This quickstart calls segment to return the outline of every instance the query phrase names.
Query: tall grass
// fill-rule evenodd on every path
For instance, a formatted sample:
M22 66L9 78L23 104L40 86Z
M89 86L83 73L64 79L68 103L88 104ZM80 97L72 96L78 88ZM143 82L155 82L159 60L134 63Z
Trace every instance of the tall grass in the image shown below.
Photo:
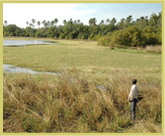
M160 45L156 45L154 46L146 46L146 50L149 52L162 53L162 46Z
M97 89L97 81L93 80L88 81L85 76L81 76L75 71L72 77L65 72L64 71L63 76L56 77L45 75L39 75L35 76L26 74L24 75L4 75L3 88L3 128L4 132L52 132L75 132L79 133L94 132L107 132L111 133L116 132L132 132L132 130L139 132L161 132L161 128L155 127L156 123L160 125L162 121L161 94L161 79L156 75L155 78L144 78L143 75L139 75L138 83L137 85L143 98L137 105L137 116L136 125L131 125L129 114L129 103L127 99L131 85L132 76L124 72L115 74L117 76L108 77L107 82L102 81L104 89ZM152 126L155 129L151 129Z

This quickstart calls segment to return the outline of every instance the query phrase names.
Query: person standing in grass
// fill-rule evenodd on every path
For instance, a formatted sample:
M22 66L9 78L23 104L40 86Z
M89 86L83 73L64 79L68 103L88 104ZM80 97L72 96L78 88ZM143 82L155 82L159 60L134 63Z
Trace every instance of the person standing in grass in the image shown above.
M136 85L137 81L137 79L133 79L132 82L133 85L132 86L130 90L130 93L128 97L128 101L130 102L130 116L133 123L134 123L136 113L135 115L135 111L136 105L138 101L138 93L139 91Z

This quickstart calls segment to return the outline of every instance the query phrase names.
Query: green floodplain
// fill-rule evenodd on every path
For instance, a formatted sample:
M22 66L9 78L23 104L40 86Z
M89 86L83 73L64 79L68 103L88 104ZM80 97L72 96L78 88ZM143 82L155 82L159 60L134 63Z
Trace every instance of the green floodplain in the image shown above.
M145 50L128 49L110 49L109 47L99 46L96 41L74 40L54 40L50 38L48 39L39 39L42 40L50 40L55 42L55 44L47 45L29 45L25 47L3 47L3 63L32 69L36 71L62 73L62 76L54 76L45 74L39 75L4 73L3 78L3 122L3 132L44 132L49 132L54 133L58 132L63 133L68 132L87 133L85 132L94 133L99 132L114 133L112 132L123 133L162 133L162 54L158 53L152 53ZM137 117L134 125L131 123L129 113L129 103L127 100L131 85L131 80L134 78L138 79L137 86L140 91L142 98L137 105ZM105 87L105 89L98 89L95 85L100 85ZM6 39L27 39L25 38L3 38ZM73 79L77 82L73 82L69 79Z

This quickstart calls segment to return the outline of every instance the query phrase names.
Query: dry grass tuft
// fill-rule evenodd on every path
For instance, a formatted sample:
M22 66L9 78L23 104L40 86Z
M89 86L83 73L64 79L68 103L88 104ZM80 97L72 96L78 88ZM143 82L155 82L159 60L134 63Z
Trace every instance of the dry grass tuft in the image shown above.
M154 46L146 46L146 50L149 52L162 53L162 46L160 45L156 45Z

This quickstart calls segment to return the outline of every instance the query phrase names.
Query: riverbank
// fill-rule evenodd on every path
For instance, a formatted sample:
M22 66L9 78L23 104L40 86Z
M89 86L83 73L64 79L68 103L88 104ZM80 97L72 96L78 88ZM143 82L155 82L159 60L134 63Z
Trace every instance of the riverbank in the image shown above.
M51 38L45 38L39 37L41 38L33 37L21 37L17 36L19 37L13 36L3 36L3 40L44 40L53 41L53 39Z

